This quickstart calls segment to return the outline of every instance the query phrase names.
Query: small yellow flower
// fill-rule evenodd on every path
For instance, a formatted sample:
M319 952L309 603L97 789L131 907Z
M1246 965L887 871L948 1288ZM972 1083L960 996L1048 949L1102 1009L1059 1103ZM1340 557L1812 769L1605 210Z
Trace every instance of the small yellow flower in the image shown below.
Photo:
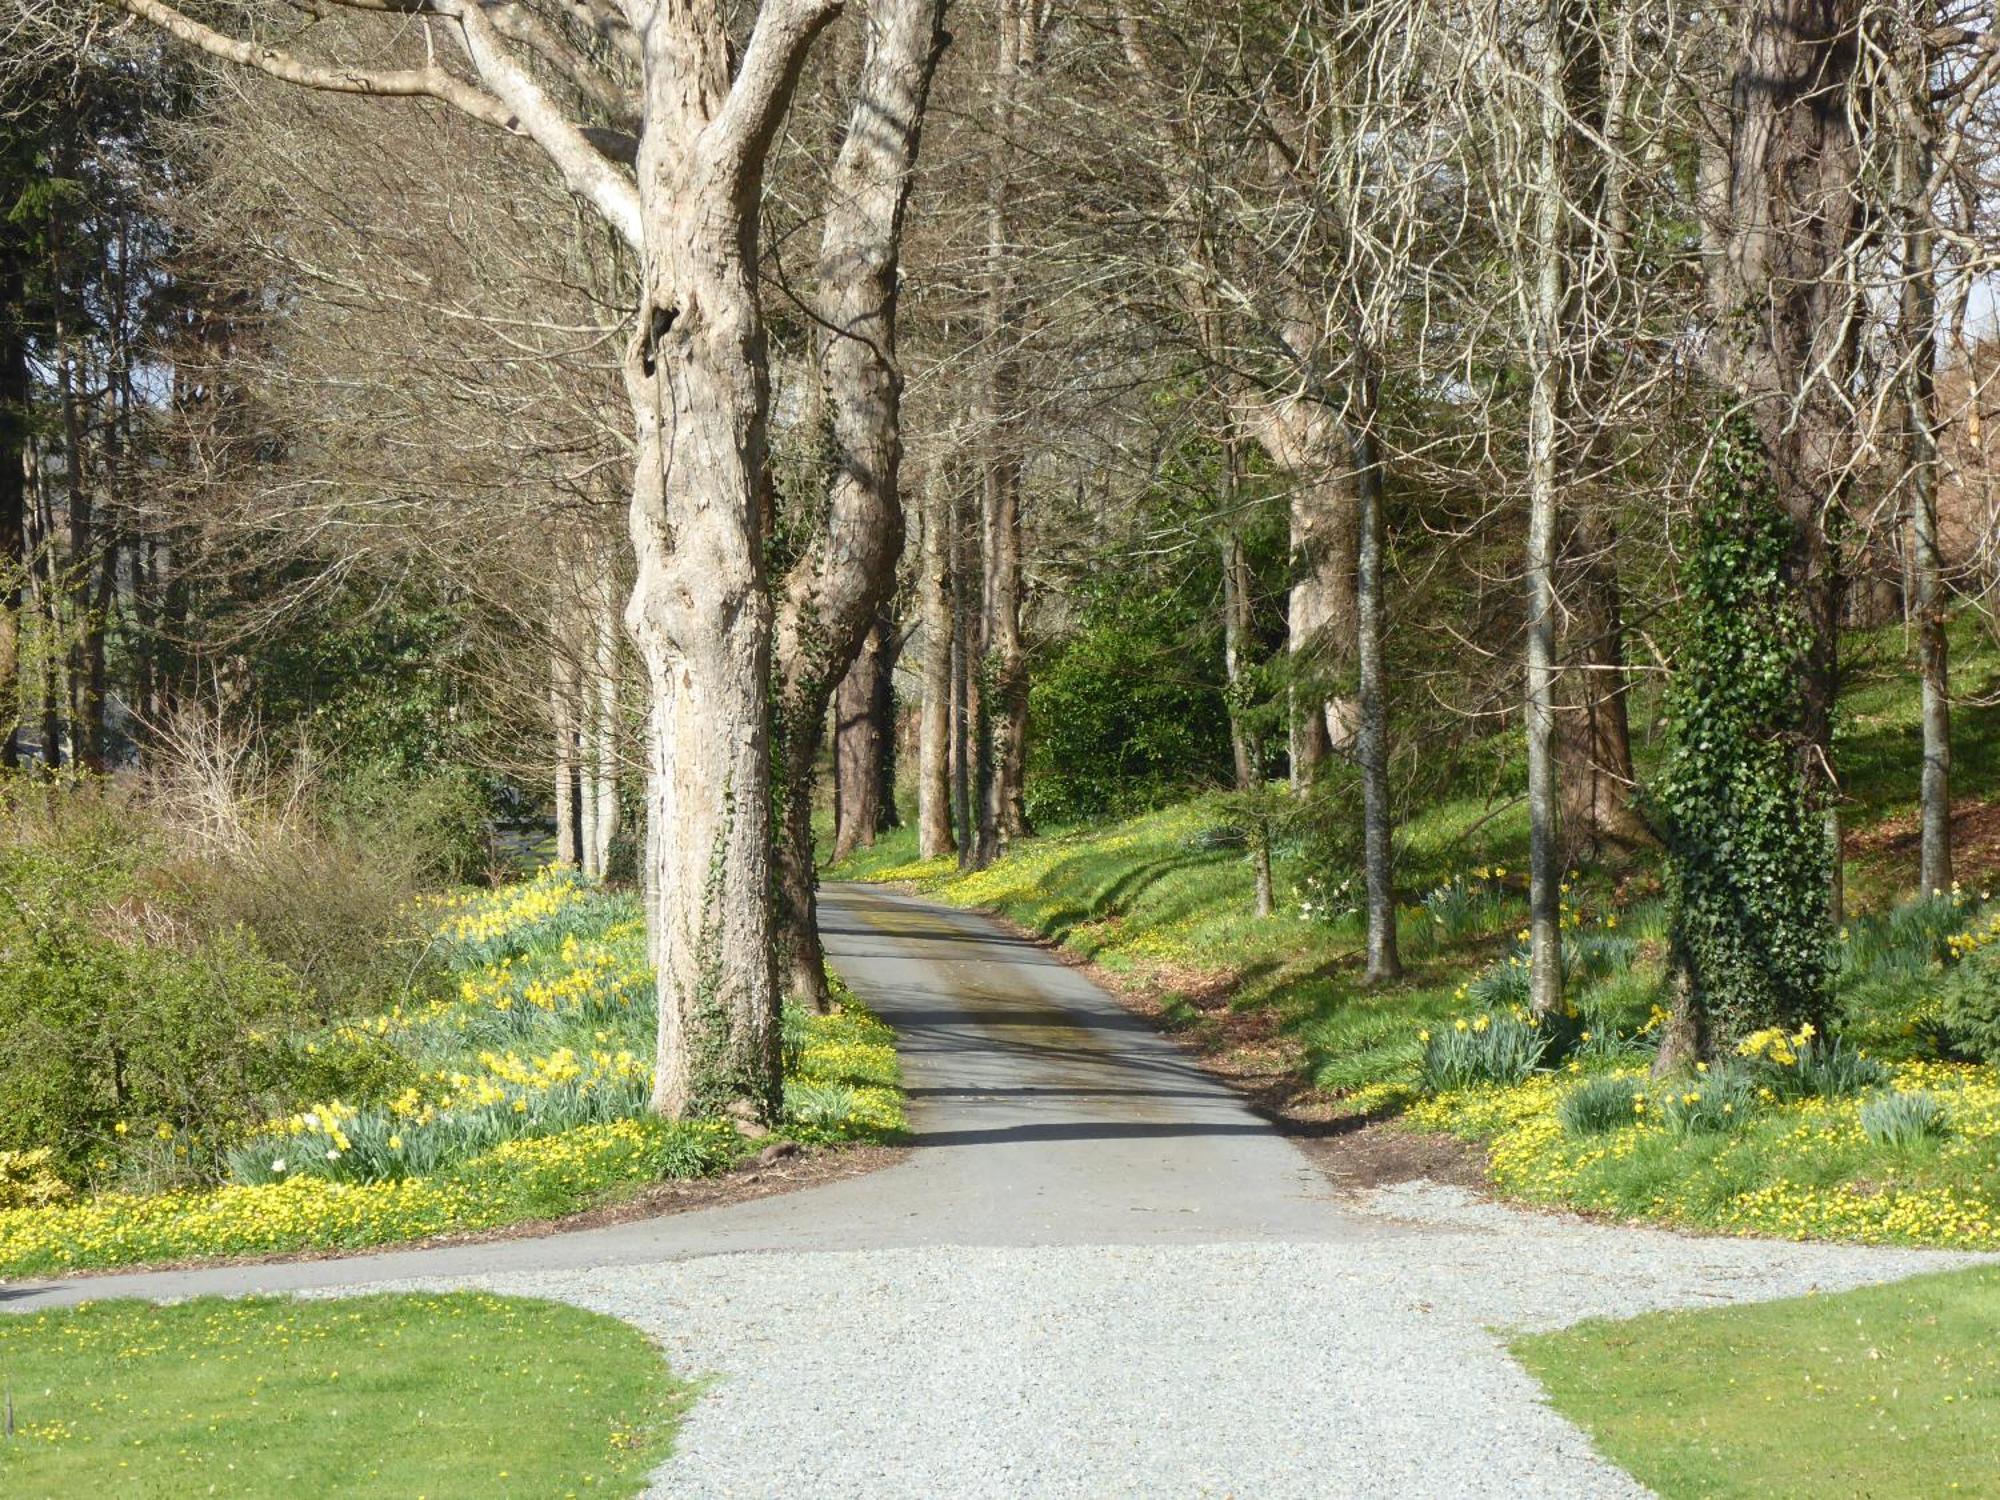
M120 1136L127 1135L129 1127L125 1121L119 1121L114 1126L114 1133Z

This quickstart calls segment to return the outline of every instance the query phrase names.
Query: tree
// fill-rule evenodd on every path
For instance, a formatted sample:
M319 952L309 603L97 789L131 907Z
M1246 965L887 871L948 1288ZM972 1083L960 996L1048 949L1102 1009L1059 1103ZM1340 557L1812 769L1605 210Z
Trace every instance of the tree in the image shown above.
M347 42L365 48L369 62L303 57L251 35L219 32L161 0L117 0L128 13L215 57L304 87L363 96L428 98L533 141L568 187L614 228L638 258L639 293L625 366L635 455L630 527L637 577L626 615L648 677L647 844L643 872L660 1007L654 1107L668 1116L721 1112L768 1118L778 1106L769 848L771 775L767 707L772 611L762 549L769 499L765 338L756 287L759 201L765 161L813 41L838 13L841 0L768 0L738 49L716 9L662 3L484 6L468 0L412 0L393 9L421 26L377 32L360 24ZM335 8L365 24L374 4L336 0ZM438 60L437 31L462 59L462 71ZM428 40L421 63L399 55Z

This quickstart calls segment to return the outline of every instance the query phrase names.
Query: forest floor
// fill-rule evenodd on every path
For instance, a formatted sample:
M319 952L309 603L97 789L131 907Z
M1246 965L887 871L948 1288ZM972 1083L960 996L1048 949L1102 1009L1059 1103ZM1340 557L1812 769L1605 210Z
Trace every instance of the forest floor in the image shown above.
M707 1381L652 1495L1314 1495L1381 1493L1637 1495L1645 1492L1548 1404L1505 1340L1601 1317L1845 1290L1964 1261L1922 1251L1693 1238L1510 1209L1431 1181L1339 1188L1234 1090L1073 967L986 919L874 889L830 889L822 909L831 963L898 1034L914 1136L900 1164L801 1193L543 1239L339 1259L11 1287L0 1307L22 1310L93 1296L455 1287L553 1298L621 1317L658 1339L679 1377Z

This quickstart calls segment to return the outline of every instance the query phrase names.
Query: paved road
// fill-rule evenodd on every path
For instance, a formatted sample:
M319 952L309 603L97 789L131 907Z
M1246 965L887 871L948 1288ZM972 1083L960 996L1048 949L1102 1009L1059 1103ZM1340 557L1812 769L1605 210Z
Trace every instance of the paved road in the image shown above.
M1699 1239L1515 1213L1443 1188L1418 1187L1338 1201L1309 1162L1223 1088L1077 972L983 919L862 886L826 891L822 914L831 961L900 1033L917 1144L899 1165L806 1192L544 1239L273 1266L119 1277L10 1289L0 1306L19 1309L88 1297L461 1284L563 1298L625 1316L659 1337L679 1371L716 1375L653 1492L659 1496L1610 1495L1641 1493L1544 1406L1491 1329L1556 1326L1585 1316L1781 1295L1879 1280L1950 1262L1915 1253Z

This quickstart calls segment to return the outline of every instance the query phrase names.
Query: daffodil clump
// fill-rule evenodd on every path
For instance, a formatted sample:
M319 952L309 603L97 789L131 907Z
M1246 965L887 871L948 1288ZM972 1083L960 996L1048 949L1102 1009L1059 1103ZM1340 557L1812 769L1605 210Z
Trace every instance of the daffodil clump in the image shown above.
M1838 1096L1796 1095L1731 1072L1731 1064L1686 1079L1653 1081L1642 1067L1541 1072L1514 1086L1474 1088L1419 1101L1408 1113L1411 1123L1486 1143L1495 1186L1529 1201L1734 1232L1990 1250L2000 1249L2000 1069L1963 1064L1914 1062L1891 1066L1881 1089ZM1862 1123L1870 1102L1892 1092L1930 1095L1948 1127L1934 1139L1903 1145L1877 1144ZM1609 1128L1567 1129L1563 1121L1564 1099L1587 1088L1614 1099L1619 1085L1629 1092L1628 1116ZM1771 1068L1793 1068L1805 1037L1782 1033L1745 1039Z
M656 1010L641 925L631 898L606 895L566 871L546 871L514 888L440 902L439 932L457 975L456 990L426 1003L344 1023L299 1046L309 1056L363 1040L402 1061L394 1082L378 1092L297 1102L229 1147L224 1185L160 1193L109 1191L78 1199L28 1153L0 1159L0 1274L389 1243L569 1213L658 1181L720 1171L752 1148L727 1122L668 1123L649 1115ZM838 984L832 1015L790 1014L786 1026L786 1132L813 1143L893 1140L906 1129L893 1033Z

